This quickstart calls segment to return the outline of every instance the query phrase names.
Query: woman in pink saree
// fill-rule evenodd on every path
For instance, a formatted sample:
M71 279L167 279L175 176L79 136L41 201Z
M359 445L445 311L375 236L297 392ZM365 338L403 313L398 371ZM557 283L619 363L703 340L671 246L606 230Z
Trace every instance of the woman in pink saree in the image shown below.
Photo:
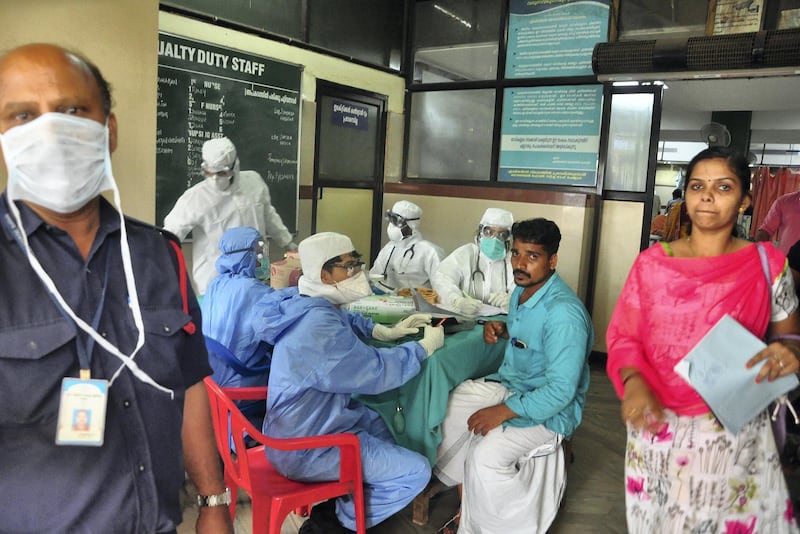
M769 271L769 285L757 246L732 234L739 208L750 185L750 171L745 158L726 149L711 148L698 153L688 165L685 201L692 224L689 235L670 243L660 243L638 254L615 308L607 333L607 372L621 401L621 413L628 430L625 464L627 525L631 533L775 533L798 532L768 417L766 411L749 422L735 435L724 429L695 390L672 369L725 313L731 316L762 340L799 333L798 303L784 255L769 243L761 244ZM800 370L800 347L795 340L781 338L753 357L746 366L760 366L757 381L771 380Z

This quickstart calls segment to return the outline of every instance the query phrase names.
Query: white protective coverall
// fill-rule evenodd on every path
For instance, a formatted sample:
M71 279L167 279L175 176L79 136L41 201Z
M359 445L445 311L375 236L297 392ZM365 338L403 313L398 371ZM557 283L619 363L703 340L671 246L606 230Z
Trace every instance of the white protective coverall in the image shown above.
M400 236L403 229L396 229L392 232L393 227L397 228L392 222L388 222L387 233L390 237L390 241L381 249L370 271L370 275L384 275L380 285L388 290L406 288L431 287L431 280L438 267L441 260L444 256L443 250L437 245L424 239L419 229L422 212L421 208L408 201L397 201L390 212L406 219L407 235L398 240L391 238Z
M432 280L432 286L439 296L439 301L448 306L453 306L457 300L463 297L465 293L470 297L489 303L491 295L501 293L509 294L515 286L510 261L510 253L506 253L503 259L492 261L483 254L478 246L479 238L476 238L476 242L468 243L457 248L441 262ZM510 212L489 207L482 218L480 227L487 226L510 229L513 222L513 217Z
M225 230L232 227L249 226L256 228L263 236L268 236L284 249L292 244L292 236L271 203L269 189L259 174L253 171L239 171L235 148L224 153L207 155L206 147L213 141L221 141L213 138L205 143L203 149L203 159L207 164L212 162L217 167L229 167L234 169L233 179L227 189L219 190L210 179L206 179L188 189L177 201L170 213L165 217L164 228L183 240L191 232L193 237L192 258L192 273L196 291L200 295L204 295L209 282L216 276L215 262L220 253L218 245Z

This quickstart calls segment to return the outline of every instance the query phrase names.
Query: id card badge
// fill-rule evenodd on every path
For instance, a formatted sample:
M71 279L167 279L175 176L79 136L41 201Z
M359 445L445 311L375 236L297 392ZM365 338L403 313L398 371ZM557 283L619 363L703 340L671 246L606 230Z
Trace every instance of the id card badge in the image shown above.
M104 435L108 394L108 381L99 379L85 379L65 377L62 382L55 445L82 446L102 446L104 441Z

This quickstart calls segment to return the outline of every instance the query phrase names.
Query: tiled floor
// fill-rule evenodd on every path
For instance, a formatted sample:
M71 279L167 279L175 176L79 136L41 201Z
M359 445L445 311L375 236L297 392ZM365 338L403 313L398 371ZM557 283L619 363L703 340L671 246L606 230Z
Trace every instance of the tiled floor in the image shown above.
M619 418L619 405L602 367L592 368L591 384L584 413L584 420L574 439L575 462L569 467L567 495L565 503L549 534L563 534L594 533L613 534L626 532L622 475L625 440L625 430ZM410 506L395 516L371 529L369 534L433 534L454 514L458 506L458 495L454 489L435 496L430 505L430 522L423 527L412 524ZM251 530L249 502L238 504L235 527L238 534L249 534ZM190 505L185 511L184 522L178 530L179 534L192 534L196 513ZM283 525L282 534L295 534L305 518L291 514Z

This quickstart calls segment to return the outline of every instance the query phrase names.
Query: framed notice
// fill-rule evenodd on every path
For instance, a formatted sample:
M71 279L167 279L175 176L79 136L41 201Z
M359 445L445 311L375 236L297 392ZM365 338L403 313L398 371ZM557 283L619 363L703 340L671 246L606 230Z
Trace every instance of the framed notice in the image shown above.
M755 32L761 30L761 23L763 15L763 8L764 0L716 0L716 6L714 20L713 35L719 35L748 32Z
M504 93L500 157L498 180L554 185L596 186L602 105L602 85L550 86L527 88L507 88Z
M594 44L607 41L609 21L609 0L511 0L509 7L509 26L505 78L534 78L593 75L591 60Z

